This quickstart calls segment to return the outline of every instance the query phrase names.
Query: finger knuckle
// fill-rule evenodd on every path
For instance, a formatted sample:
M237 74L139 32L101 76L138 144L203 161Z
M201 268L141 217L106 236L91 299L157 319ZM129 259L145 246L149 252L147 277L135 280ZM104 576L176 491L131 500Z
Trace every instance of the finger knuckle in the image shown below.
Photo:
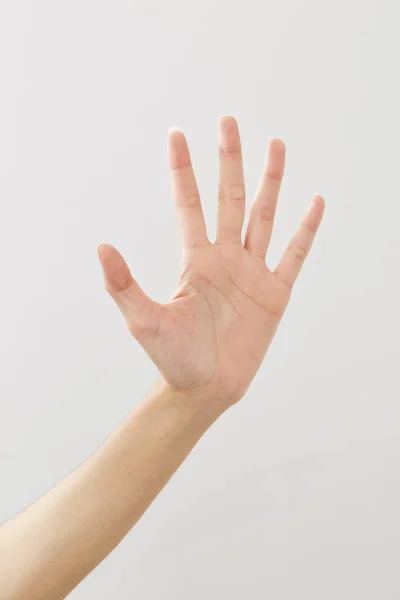
M281 182L283 177L283 173L282 170L275 169L271 168L268 168L265 173L266 178L270 180Z
M225 188L220 188L219 193L219 200L226 200L238 202L243 202L245 199L245 187L243 183L229 183Z
M148 326L143 322L140 322L136 320L131 320L129 321L128 322L128 328L131 335L137 339L143 338L149 330Z
M119 293L127 291L130 287L132 282L132 279L133 278L129 277L127 278L121 282L116 282L114 281L112 282L108 280L106 281L105 286L106 291L112 296L114 296Z
M259 220L269 223L273 223L275 215L275 210L273 207L266 205L262 206L260 206L257 210L256 215Z
M240 146L221 146L220 145L219 150L220 157L227 157L236 160L241 160L241 157L242 151Z
M253 245L248 245L248 249L252 255L262 260L265 260L266 255L266 251L263 249Z
M292 244L291 249L291 250L297 259L303 262L307 256L308 252L307 248L303 245L299 243L296 242Z
M294 284L287 279L281 272L279 269L275 269L275 274L278 278L281 283L291 292L292 289Z
M133 337L138 340L143 339L150 335L153 336L157 334L159 329L159 323L137 317L135 317L128 320L128 328Z
M189 192L184 193L181 202L177 204L179 207L188 208L195 208L199 206L200 202L200 196L198 192L193 192L187 191Z
M318 225L315 221L305 222L304 225L305 229L313 235L317 232L318 226Z

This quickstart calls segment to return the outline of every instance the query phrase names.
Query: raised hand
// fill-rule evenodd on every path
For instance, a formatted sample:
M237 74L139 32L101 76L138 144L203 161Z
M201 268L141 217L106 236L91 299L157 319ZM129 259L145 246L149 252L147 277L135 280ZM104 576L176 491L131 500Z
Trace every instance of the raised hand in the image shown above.
M265 258L271 236L276 206L285 164L285 145L278 139L270 139L265 166L251 210L247 231L242 243L242 229L245 212L245 191L240 137L236 120L225 115L219 119L220 177L218 195L218 215L216 240L212 244L208 238L198 189L186 140L182 132L171 129L168 136L168 156L172 177L173 193L182 233L182 270L176 291L166 304L158 303L149 298L134 279L124 259L116 249L107 244L99 244L98 251L104 273L106 288L122 311L130 331L157 366L166 384L203 401L216 401L229 405L238 401L244 394L261 364L290 298L292 288L308 253L323 216L324 199L315 194L298 231L290 242L274 272L267 268Z

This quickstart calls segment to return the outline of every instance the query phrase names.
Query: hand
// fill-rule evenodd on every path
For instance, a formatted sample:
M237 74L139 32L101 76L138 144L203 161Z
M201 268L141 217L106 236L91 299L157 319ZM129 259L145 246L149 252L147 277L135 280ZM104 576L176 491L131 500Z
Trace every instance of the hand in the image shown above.
M98 251L104 273L106 288L122 311L130 331L157 366L167 385L203 400L210 399L228 406L238 401L244 394L261 364L290 298L292 288L310 248L324 212L324 199L315 195L296 235L289 244L276 269L272 272L266 267L265 258L271 236L275 211L285 163L285 145L278 139L270 139L265 167L251 211L245 238L242 244L242 228L245 211L245 191L240 138L236 119L225 116L219 119L220 175L216 242L211 243L208 238L199 194L185 137L179 130L170 130L168 137L168 152L175 202L181 228L183 245L182 268L177 290L166 304L157 303L148 297L133 278L125 261L118 251L108 244L99 244Z

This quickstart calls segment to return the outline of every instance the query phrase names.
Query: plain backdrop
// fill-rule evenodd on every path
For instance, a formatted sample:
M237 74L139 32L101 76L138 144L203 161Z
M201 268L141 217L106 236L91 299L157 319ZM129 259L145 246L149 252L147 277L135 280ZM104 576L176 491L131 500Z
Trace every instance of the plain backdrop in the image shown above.
M0 286L1 520L8 519L41 496L89 456L147 392L157 374L154 366L128 333L120 313L105 291L95 245L109 241L123 252L141 286L157 301L167 301L179 275L180 239L173 206L166 151L168 126L181 127L188 139L211 239L215 233L218 164L217 119L221 113L236 116L240 127L249 207L259 180L269 136L281 137L287 145L286 169L268 263L273 268L316 191L326 198L326 216L270 351L244 400L212 427L135 528L116 549L71 595L72 600L185 599L363 600L400 598L400 538L399 273L400 265L399 150L398 3L394 0L341 0L329 1L141 0L2 0L0 7Z

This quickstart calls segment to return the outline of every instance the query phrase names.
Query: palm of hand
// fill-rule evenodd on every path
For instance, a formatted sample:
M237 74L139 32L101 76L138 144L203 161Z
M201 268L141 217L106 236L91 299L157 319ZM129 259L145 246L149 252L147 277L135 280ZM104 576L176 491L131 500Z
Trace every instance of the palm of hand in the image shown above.
M220 177L217 238L213 245L208 240L199 196L186 141L181 131L172 131L169 137L169 154L174 186L174 195L183 235L183 253L182 270L176 291L166 304L155 303L144 293L132 277L124 260L115 248L105 244L99 247L107 288L121 309L131 332L155 363L168 384L177 389L232 404L244 395L263 359L290 298L292 287L310 247L322 217L324 204L321 196L314 196L312 204L296 236L292 239L277 268L272 272L266 267L265 256L271 235L275 209L284 168L285 147L280 140L270 139L265 170L252 208L244 245L241 240L241 231L244 215L244 189L240 139L236 121L229 116L220 119Z
M243 395L259 366L273 336L289 297L289 288L274 278L263 261L249 254L243 247L235 245L211 245L194 251L181 275L178 288L167 305L160 331L160 339L169 339L176 370L169 370L169 377L177 387L202 389L214 397L226 397L238 399Z

